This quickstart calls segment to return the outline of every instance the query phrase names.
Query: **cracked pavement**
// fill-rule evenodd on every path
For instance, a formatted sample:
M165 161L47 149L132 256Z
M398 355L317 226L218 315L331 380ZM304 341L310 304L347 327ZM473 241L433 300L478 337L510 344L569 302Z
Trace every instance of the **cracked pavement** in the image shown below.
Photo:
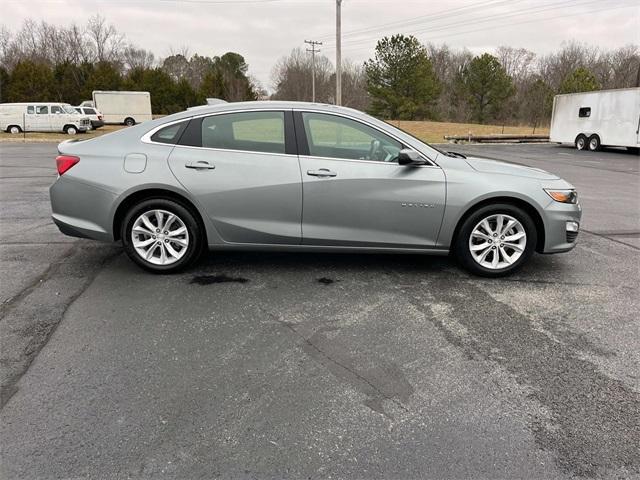
M0 325L3 406L0 415L0 477L13 479L110 478L543 478L631 478L640 476L640 330L638 322L640 273L640 189L638 157L617 151L590 153L552 145L447 145L448 149L518 162L556 172L578 187L584 208L583 228L576 249L567 255L537 256L516 276L498 280L471 278L446 257L261 253L210 254L202 264L180 275L157 276L144 273L129 262L118 246L63 237L49 221L48 187L54 178L54 144L0 144L0 172L2 277Z

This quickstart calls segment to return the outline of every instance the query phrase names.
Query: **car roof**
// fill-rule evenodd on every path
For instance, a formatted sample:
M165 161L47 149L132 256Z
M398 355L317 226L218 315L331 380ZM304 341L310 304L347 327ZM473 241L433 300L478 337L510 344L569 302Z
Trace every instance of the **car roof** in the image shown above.
M348 114L352 116L366 116L363 112L351 108L329 104L308 102L292 101L266 100L254 101L221 103L210 105L203 105L192 107L186 111L180 112L170 116L171 119L177 119L189 117L206 115L212 113L228 112L250 110L296 110L305 109L330 113L341 113Z

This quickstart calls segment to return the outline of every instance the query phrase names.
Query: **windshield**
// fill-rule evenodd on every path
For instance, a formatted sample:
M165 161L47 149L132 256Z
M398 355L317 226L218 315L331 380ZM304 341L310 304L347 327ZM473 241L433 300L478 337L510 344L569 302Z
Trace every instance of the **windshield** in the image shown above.
M71 114L77 114L76 110L72 107L68 106L62 106L63 109L66 113Z

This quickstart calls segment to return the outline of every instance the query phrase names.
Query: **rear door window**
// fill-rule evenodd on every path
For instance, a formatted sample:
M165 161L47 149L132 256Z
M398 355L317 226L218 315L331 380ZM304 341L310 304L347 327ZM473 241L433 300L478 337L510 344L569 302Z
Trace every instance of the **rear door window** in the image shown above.
M36 106L35 108L36 114L48 114L49 111L48 106Z
M579 117L581 118L590 117L591 113L591 108L589 107L583 107L579 108Z
M216 115L203 118L201 126L201 147L280 154L285 154L285 132L284 111L262 112L246 112Z
M27 114L34 114L35 112L35 107L32 105L31 105L27 107Z
M91 115L96 115L96 113L94 109L90 108L84 108L84 114Z

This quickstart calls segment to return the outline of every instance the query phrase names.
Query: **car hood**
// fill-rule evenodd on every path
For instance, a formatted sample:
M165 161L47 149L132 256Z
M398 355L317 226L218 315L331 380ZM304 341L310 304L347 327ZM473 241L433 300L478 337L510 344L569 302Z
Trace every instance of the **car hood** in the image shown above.
M501 174L518 176L543 180L547 180L560 179L557 175L548 172L544 170L500 161L476 157L467 157L465 160L474 170L485 173Z

